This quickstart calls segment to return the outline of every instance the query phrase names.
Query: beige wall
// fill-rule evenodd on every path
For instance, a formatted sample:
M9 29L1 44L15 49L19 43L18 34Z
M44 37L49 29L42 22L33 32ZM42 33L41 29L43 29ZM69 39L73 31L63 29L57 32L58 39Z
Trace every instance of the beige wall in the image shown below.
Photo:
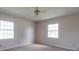
M79 50L79 15L68 16L64 17L57 18L44 21L37 22L36 25L34 22L24 19L11 16L8 16L4 14L0 13L0 20L2 20L13 21L15 24L15 38L14 39L0 40L0 46L1 44L0 50L7 48L13 47L19 45L26 44L34 42L34 39L36 39L36 43L37 42L49 45L60 47L74 50ZM49 24L54 24L55 23L59 23L59 36L58 40L56 39L48 39L47 34L47 29L48 31L47 26Z
M57 18L44 21L37 22L36 27L37 31L36 36L37 34L36 38L36 42L37 42L49 45L54 46L60 47L68 49L77 50L79 50L79 15L72 15L74 16L69 16ZM47 34L47 25L50 24L54 24L55 23L59 23L59 38L57 39L52 38L54 39L48 39Z
M17 18L17 17L10 16L0 13L0 20L2 20L13 21L14 23L14 27L15 31L14 29L15 34L15 38L14 39L0 40L0 46L1 44L0 49L1 50L8 48L11 48L17 46L19 46L23 44L33 43L34 41L34 36L35 26L34 22L30 21L26 19Z

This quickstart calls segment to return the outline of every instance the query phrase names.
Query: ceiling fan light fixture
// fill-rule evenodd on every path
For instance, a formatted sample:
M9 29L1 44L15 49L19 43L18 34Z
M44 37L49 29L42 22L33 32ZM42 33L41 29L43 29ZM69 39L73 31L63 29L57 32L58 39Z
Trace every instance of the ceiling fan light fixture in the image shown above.
M35 15L39 15L40 12L37 6L35 12L34 10Z

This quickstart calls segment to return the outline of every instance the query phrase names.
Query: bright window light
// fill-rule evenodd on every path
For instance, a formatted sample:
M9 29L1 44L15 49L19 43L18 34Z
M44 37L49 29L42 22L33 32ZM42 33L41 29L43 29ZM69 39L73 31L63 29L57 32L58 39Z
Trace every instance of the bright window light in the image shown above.
M58 38L58 24L49 24L48 27L48 38Z
M15 23L11 22L0 20L0 39L13 39L14 37L14 24Z

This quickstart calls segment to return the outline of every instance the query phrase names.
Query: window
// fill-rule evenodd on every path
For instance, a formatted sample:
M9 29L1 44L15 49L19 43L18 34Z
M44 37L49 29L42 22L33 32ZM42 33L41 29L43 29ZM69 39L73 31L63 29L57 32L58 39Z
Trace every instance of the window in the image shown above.
M15 23L11 22L0 20L0 39L13 39L14 37L14 24Z
M48 38L58 38L58 24L49 24L48 27Z

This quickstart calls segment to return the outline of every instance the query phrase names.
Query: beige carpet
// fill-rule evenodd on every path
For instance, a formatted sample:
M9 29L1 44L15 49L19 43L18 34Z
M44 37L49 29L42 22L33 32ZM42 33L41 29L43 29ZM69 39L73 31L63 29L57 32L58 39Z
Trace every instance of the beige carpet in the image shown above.
M29 44L31 45L27 45L19 47L6 50L7 51L69 51L66 49L60 48L48 46L40 44Z

